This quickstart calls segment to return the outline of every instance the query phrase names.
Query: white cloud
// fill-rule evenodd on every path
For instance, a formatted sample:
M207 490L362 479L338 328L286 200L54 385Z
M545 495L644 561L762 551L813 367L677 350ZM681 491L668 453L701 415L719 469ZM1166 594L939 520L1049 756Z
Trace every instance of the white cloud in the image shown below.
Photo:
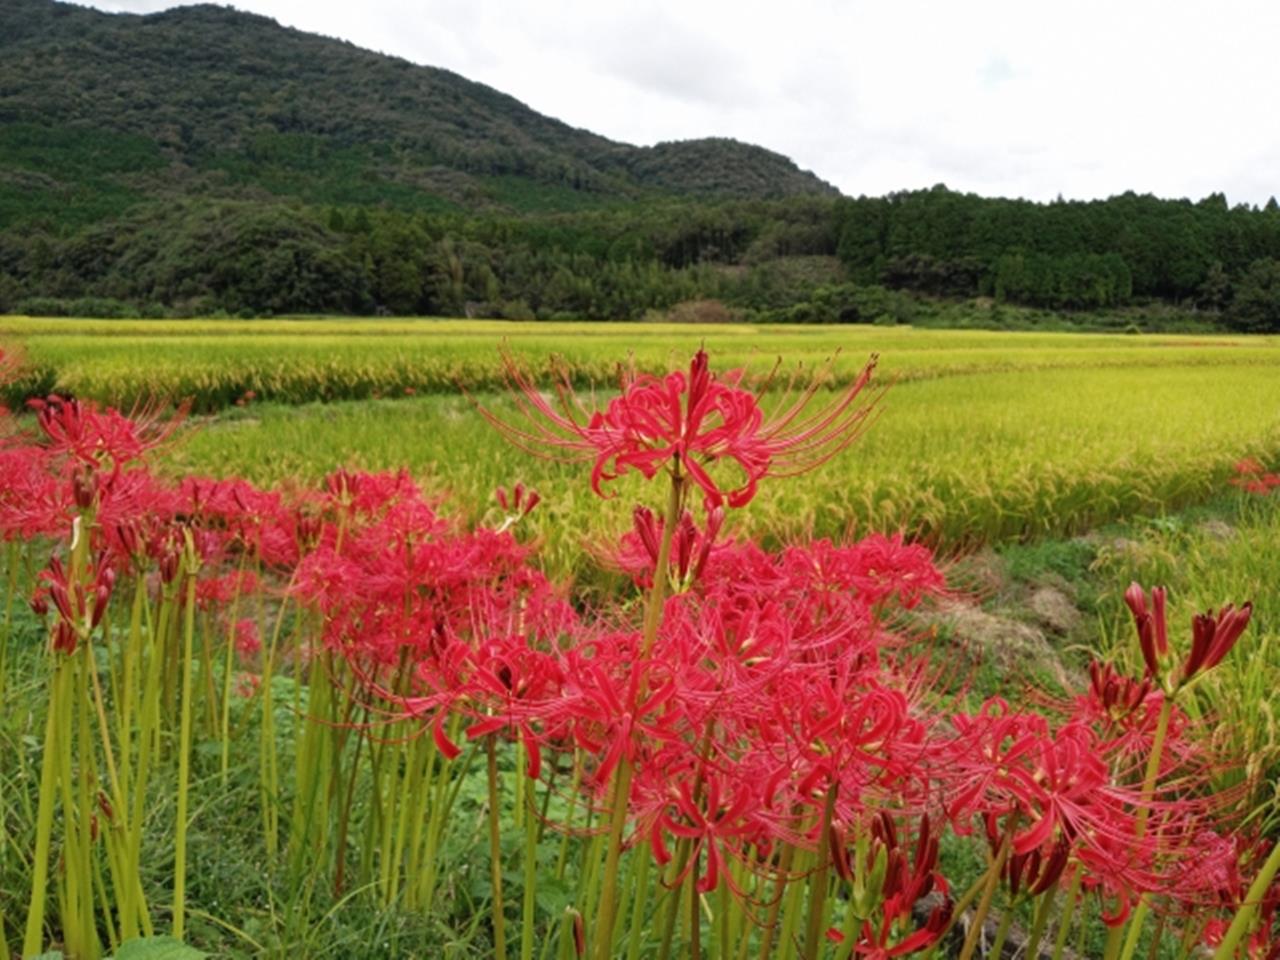
M1280 190L1280 128L1270 121L1266 97L1280 86L1280 61L1271 50L1280 31L1280 6L1264 0L1222 0L1211 7L1185 0L990 0L965 4L920 0L788 0L784 3L749 0L653 0L643 6L614 0L434 0L429 4L365 0L357 7L335 0L236 0L236 5L298 27L460 73L509 93L542 112L615 139L638 143L712 135L732 136L777 150L851 194L885 192L940 183L989 195L1098 197L1129 190L1195 198L1223 190L1231 201L1261 203ZM172 5L162 0L101 0L102 9L148 12Z

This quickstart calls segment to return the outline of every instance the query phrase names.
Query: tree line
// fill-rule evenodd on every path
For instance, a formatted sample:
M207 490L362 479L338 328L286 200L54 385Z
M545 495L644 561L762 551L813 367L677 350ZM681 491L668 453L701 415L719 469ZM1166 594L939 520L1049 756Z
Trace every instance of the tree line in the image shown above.
M1101 201L1048 203L980 198L939 188L874 198L803 197L718 202L670 200L565 213L441 212L200 197L146 204L84 226L30 219L0 233L0 310L27 312L236 313L246 314L321 313L557 318L636 319L692 301L719 301L742 320L863 322L903 316L902 297L921 303L974 300L1066 311L1093 311L1142 304L1172 304L1237 330L1280 330L1280 211L1273 200L1263 208L1229 207L1220 194L1195 203L1128 194Z

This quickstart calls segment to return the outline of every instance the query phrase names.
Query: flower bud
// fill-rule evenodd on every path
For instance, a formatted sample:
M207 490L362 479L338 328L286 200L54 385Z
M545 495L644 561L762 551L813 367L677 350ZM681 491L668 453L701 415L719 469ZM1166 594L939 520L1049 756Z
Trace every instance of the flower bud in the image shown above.
M55 652L59 652L69 655L74 653L77 645L77 635L71 624L65 620L59 620L55 626L51 638L51 649Z

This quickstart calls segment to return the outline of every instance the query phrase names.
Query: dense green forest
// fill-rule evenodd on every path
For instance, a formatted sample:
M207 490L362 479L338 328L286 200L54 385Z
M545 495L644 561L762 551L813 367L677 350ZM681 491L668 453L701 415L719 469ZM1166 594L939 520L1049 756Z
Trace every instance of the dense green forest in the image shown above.
M968 303L964 323L1048 323L1037 311L1075 311L1087 322L1217 325L1246 330L1280 330L1280 208L1230 207L1220 194L1195 202L1127 194L1104 201L1037 203L976 197L939 188L852 200L774 152L729 140L712 139L638 147L613 142L538 114L511 97L453 74L282 27L268 19L206 4L145 16L107 14L50 0L0 1L0 310L54 314L363 313L626 319L667 312L677 317L832 322L956 321L951 304Z

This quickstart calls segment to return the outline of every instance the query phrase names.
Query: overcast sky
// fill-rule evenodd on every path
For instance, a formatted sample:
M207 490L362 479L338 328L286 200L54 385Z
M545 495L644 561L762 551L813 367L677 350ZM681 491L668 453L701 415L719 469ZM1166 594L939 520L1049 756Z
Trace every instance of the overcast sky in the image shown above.
M1275 97L1280 88L1280 4L1270 0L969 0L877 0L653 0L644 3L607 0L236 0L235 7L271 16L282 23L455 72L507 92L543 113L612 138L637 144L715 135L757 143L787 155L852 196L946 184L956 190L1038 199L1103 197L1128 190L1195 199L1220 190L1234 203L1261 203L1280 190L1280 128ZM151 12L178 5L164 0L98 0L92 5L111 11Z

